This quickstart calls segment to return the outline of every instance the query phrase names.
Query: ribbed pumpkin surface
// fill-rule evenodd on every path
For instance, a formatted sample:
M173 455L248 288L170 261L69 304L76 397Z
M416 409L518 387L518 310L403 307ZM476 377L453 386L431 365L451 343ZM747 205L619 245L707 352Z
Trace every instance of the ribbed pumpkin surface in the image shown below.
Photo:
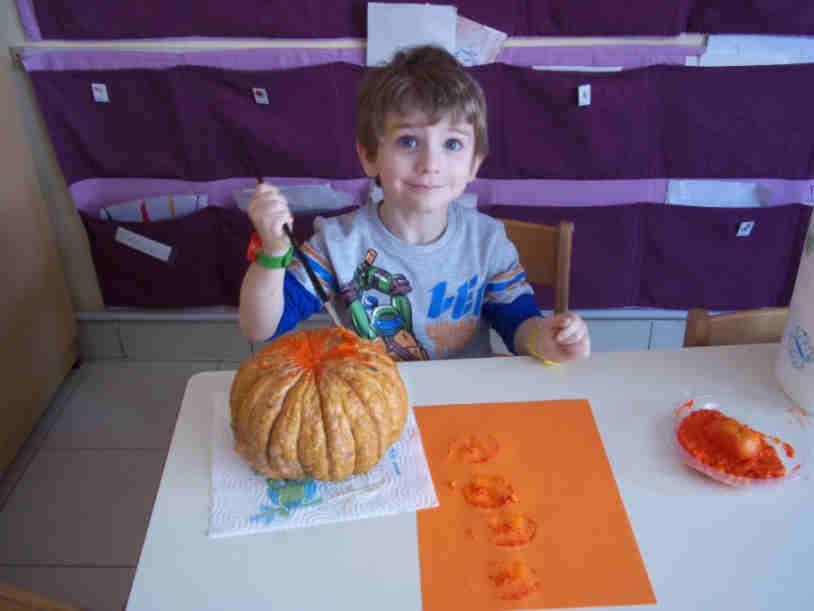
M335 481L369 471L401 434L407 415L406 389L394 363L378 346L344 329L327 328L286 334L275 340L241 365L234 378L230 394L231 422L236 451L256 470L273 479L293 479L310 478Z

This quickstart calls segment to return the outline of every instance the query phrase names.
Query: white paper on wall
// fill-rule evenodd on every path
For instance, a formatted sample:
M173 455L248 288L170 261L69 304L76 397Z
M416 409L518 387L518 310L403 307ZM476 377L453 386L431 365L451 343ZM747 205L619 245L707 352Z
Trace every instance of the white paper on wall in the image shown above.
M749 65L771 65L805 63L814 62L814 38L797 36L730 35L710 35L708 39L705 53L700 56L698 65L705 67Z
M759 184L752 182L716 180L701 180L697 179L687 180L668 180L667 204L728 207L757 207L766 205L765 197Z
M396 51L417 45L430 44L441 46L451 53L455 53L456 35L457 7L449 5L367 3L367 51L366 64L371 67L387 62Z
M505 33L462 16L458 15L456 25L455 51L454 55L464 66L475 66L494 62L508 35Z

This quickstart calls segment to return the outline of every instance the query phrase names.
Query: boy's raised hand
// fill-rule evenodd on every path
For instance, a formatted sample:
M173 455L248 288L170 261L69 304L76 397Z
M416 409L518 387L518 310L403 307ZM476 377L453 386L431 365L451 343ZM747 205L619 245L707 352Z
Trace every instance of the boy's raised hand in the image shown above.
M588 357L590 353L590 339L586 323L580 316L572 312L566 312L536 320L537 326L530 335L529 345L529 351L535 358L560 363Z
M290 242L283 229L283 225L288 223L291 228L293 219L286 199L273 184L257 184L255 191L250 200L248 208L248 215L263 244L263 251L272 256L283 256L289 247Z

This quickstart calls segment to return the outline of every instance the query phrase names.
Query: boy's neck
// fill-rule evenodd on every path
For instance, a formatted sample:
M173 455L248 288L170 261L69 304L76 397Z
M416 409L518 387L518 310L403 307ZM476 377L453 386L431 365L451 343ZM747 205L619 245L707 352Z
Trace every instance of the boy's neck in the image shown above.
M423 245L432 243L439 239L445 232L448 222L448 207L429 213L424 213L413 211L406 211L395 206L389 206L383 201L378 206L378 214L381 221L390 232L397 237L411 244Z

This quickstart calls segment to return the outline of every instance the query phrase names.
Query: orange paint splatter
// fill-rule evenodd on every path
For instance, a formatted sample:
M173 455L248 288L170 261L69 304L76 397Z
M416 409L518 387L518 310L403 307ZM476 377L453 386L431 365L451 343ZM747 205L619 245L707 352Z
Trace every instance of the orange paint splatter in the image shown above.
M677 438L682 447L692 456L705 465L732 476L755 479L765 479L780 478L786 476L786 469L773 446L767 442L766 436L726 416L718 410L702 409L688 415L681 423L677 432ZM795 452L789 444L785 444L787 454Z
M537 530L537 523L524 513L516 513L504 512L499 515L490 517L487 522L490 532L490 539L496 545L504 547L517 547L528 545L535 537Z
M262 354L257 355L261 366L268 360L270 364L285 361L292 363L297 370L319 371L323 366L331 361L347 358L369 362L369 358L358 349L363 345L374 346L372 342L366 341L344 328L328 327L323 329L317 329L283 335L272 342L263 352L269 351L268 357Z
M495 509L511 503L515 503L519 500L512 487L506 479L501 476L495 476L477 475L472 477L463 489L463 494L467 503L476 507L487 509Z
M448 456L457 462L469 464L478 464L486 462L495 457L499 451L499 442L491 435L484 435L480 436L472 434L461 436L453 440L450 444Z
M539 589L540 583L534 570L523 559L513 561L497 561L490 564L489 569L489 579L496 590L497 597L504 600L520 600L527 597Z

